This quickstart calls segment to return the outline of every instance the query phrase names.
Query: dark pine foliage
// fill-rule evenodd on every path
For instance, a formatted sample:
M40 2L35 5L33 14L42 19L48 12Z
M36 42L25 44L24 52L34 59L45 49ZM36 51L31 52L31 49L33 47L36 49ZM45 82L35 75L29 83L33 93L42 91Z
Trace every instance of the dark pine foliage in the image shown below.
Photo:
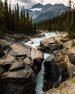
M7 0L5 0L4 4L1 0L0 1L0 33L1 35L4 31L5 34L5 32L20 33L31 34L35 34L36 32L36 28L35 24L32 23L32 18L30 17L29 16L28 10L26 14L24 7L20 10L19 7L18 2L14 9L13 11L11 8L11 1L9 5L8 6Z

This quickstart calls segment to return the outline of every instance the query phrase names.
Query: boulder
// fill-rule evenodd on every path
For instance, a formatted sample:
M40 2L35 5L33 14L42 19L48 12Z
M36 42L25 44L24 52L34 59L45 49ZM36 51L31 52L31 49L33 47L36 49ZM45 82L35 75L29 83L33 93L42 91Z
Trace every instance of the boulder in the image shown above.
M39 59L40 57L40 59L44 58L44 56L42 52L33 48L32 48L30 57L33 59Z
M68 55L68 62L67 66L69 77L71 78L75 76L75 54L71 53Z
M23 68L24 67L25 67L23 62L21 61L22 62L16 61L11 65L11 66L9 70L12 71L13 70L17 70L21 68L22 70Z
M4 65L9 64L11 65L15 60L15 57L14 57L9 54L6 55L2 58L0 60L0 64Z
M75 65L75 54L71 53L68 54L68 55L70 63L73 63L71 64Z
M15 56L25 56L26 55L26 51L27 51L25 48L20 45L16 44L12 44L11 46L10 44L11 50L9 53L10 55Z
M30 69L26 70L22 69L24 70L15 71L11 72L9 71L2 74L2 78L27 78L31 76L32 75L32 71Z
M31 58L32 59L43 58L43 53L40 51L29 46L24 46L24 47L20 45L16 44L14 44L10 46L12 50L8 53L11 55L17 57L21 57L26 56Z
M10 45L9 47L10 43L5 40L1 40L0 38L0 58L7 54L10 49Z
M63 49L63 44L57 43L52 43L48 44L48 46L45 46L41 47L41 49L43 52L50 53L57 50Z
M56 50L58 50L63 49L63 45L61 41L60 40L61 37L51 37L53 38L49 38L45 40L41 41L40 46L42 51L46 53L50 53Z
M70 40L68 37L63 37L59 40L64 43Z
M32 65L33 63L33 62L30 58L26 57L26 59L25 57L23 61L24 63L25 64Z

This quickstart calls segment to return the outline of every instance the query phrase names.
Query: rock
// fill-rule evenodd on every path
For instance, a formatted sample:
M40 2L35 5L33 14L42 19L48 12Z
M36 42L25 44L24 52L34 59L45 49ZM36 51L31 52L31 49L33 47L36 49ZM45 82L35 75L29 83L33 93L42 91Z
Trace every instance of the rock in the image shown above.
M10 48L9 46L11 44L9 43L5 40L1 40L0 38L0 58L4 56L6 54L7 54Z
M32 75L32 71L30 70L18 70L20 71L9 72L11 71L7 72L6 72L2 74L2 78L27 78L31 76Z
M45 70L44 81L44 85L43 90L46 91L52 88L54 88L52 87L56 84L60 84L57 82L59 82L59 78L61 74L60 75L60 70L58 66L56 66L58 65L54 63L53 60L51 61L46 61L44 64Z
M21 57L26 56L26 55L32 59L43 58L43 53L40 51L33 48L29 46L24 46L24 47L20 45L16 44L14 44L10 46L12 50L8 53L11 55L17 57Z
M4 71L3 67L2 66L1 64L0 67L0 76L1 78Z
M35 85L34 78L31 77L26 79L24 78L15 79L13 78L4 78L0 79L0 94L35 94Z
M0 46L4 47L10 45L10 43L5 40L0 39Z
M75 54L71 53L69 54L68 55L70 63L73 63L71 64L75 65Z
M75 59L75 55L71 53L67 56L68 62L67 66L69 77L71 78L75 76L75 62L74 64Z
M34 62L32 67L34 74L37 74L34 76L38 76L36 75L40 72L42 63L44 59L42 58L40 59L34 59L33 62Z
M45 34L40 34L42 35L37 35L36 38L45 37Z
M46 53L50 53L56 50L58 50L63 49L63 45L61 41L60 42L61 37L56 37L54 38L49 38L45 40L41 41L40 46L42 51Z
M32 48L30 57L34 60L35 59L39 59L44 58L44 56L42 52L33 48Z
M51 59L51 56L46 59L44 64L45 68L44 82L44 89L43 87L44 91L45 91L54 87L55 87L59 86L61 82L65 81L68 77L68 72L67 67L68 61L66 57L66 54L61 51L63 50L61 50L57 51L54 55L54 59L53 56Z
M40 42L40 46L43 47L43 46L47 46L51 43L54 43L55 42L55 38L49 38L47 39L46 39Z
M55 59L53 60L55 64L59 67L61 73L62 79L62 81L64 81L69 77L68 74L68 68L67 70L68 66L67 63L68 65L68 60L66 52L65 54L63 50L59 50L61 51L57 51L55 54Z
M51 43L47 46L43 46L41 49L43 52L50 53L56 50L64 49L63 48L63 44L57 43L59 44L55 43Z
M12 44L11 46L10 44L11 50L9 53L10 55L15 56L25 56L26 55L26 51L27 51L25 48L20 45L16 44Z
M12 56L8 54L1 59L0 60L0 64L4 65L9 64L11 65L15 60L15 57Z
M12 71L13 70L17 70L21 68L22 69L25 67L23 62L21 61L22 62L16 61L11 65L11 66L9 70Z
M31 40L30 39L23 37L17 37L19 38L15 38L15 43L21 43L22 41L26 42Z
M70 40L68 37L63 37L59 40L64 43Z
M24 64L32 65L33 63L33 62L30 58L26 58L23 60Z
M44 93L45 94L74 94L75 92L75 78L72 78L68 80L63 83L57 88L52 89Z

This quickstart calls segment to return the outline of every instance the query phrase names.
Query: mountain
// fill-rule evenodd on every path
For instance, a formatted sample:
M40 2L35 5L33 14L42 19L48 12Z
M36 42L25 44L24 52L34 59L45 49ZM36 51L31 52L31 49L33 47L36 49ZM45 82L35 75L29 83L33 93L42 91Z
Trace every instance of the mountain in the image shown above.
M33 22L38 22L49 19L58 15L59 15L63 12L64 12L69 8L63 4L53 4L55 5L49 4L43 5L39 3L37 4L36 4L29 9L28 8L29 14L31 17L32 15Z
M30 8L42 8L43 6L43 4L38 3L34 5Z

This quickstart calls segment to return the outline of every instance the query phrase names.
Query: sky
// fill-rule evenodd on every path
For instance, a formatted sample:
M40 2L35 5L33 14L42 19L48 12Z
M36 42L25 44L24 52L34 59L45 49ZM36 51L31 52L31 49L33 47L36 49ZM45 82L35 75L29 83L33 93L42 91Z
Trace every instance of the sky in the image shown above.
M29 8L35 4L37 3L41 3L45 5L46 4L50 3L53 4L58 3L62 3L66 5L68 5L68 1L70 0L11 0L11 4L13 8L16 4L18 2L20 7L24 6L25 8ZM72 0L72 2L75 2L75 0ZM10 2L10 0L7 1ZM3 1L5 0L1 0Z

